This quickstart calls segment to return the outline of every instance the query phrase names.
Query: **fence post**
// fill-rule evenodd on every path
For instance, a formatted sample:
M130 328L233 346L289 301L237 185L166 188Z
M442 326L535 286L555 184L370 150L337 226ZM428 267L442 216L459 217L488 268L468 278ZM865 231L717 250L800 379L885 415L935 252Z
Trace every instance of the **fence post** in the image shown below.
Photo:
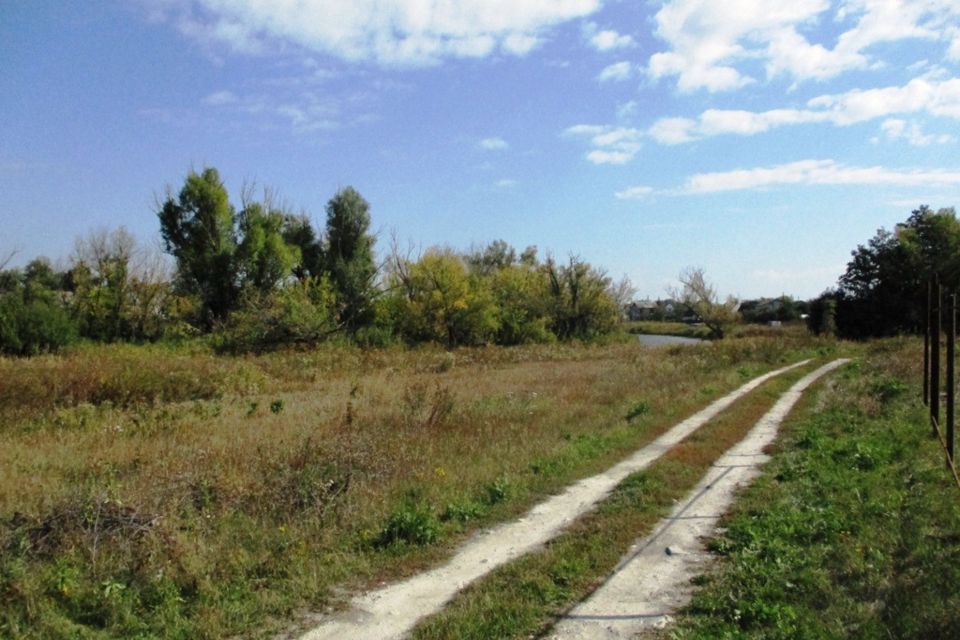
M930 325L931 303L931 296L932 282L928 280L927 285L926 299L923 312L924 324L924 339L923 362L923 404L929 407L930 362Z
M941 324L941 289L938 275L934 281L934 296L930 319L931 329L931 361L930 390L930 410L931 426L933 437L937 437L938 427L940 423L939 405L940 385L940 346Z
M948 334L947 339L947 351L946 386L947 390L946 419L946 442L948 459L952 462L954 455L954 420L955 392L954 365L957 310L957 294L951 294L950 299L949 313L947 325Z

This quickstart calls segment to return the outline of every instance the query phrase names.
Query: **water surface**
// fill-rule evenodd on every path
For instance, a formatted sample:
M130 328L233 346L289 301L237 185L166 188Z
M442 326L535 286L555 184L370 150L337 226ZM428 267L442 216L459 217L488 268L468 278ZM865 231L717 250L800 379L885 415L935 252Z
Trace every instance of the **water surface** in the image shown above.
M636 336L642 345L649 346L678 345L686 345L699 344L706 341L696 338L667 335L639 334Z

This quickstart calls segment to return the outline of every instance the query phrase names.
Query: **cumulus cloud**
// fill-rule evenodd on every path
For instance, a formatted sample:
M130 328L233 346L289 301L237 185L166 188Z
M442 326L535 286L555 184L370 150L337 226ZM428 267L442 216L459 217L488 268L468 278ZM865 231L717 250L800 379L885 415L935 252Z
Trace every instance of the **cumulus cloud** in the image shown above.
M479 143L480 147L485 150L505 150L509 148L509 143L501 137L491 137L483 139Z
M630 127L616 127L580 124L569 128L563 133L569 136L589 138L588 142L592 148L586 155L586 159L595 164L608 164L621 165L631 161L642 146L643 131Z
M395 0L391 2L376 0L304 0L297 2L279 2L271 0L169 0L165 9L153 9L155 15L161 14L184 34L205 43L217 42L244 53L256 53L269 43L291 44L312 51L330 54L349 61L371 61L388 65L418 65L435 63L448 58L477 58L494 54L525 55L541 43L552 27L563 22L588 16L600 8L602 0L434 0Z
M633 47L635 42L631 35L621 34L614 30L599 30L598 26L594 23L587 23L584 28L584 35L591 46L600 52L604 52Z
M630 62L626 61L622 61L610 65L603 69L597 76L597 80L601 82L614 81L623 81L628 79L632 76L633 68Z
M832 160L804 160L775 166L697 174L688 178L682 191L695 194L745 190L787 185L878 185L919 186L939 186L960 184L960 171L937 169L896 170L879 166L867 167L847 166Z
M797 0L787 3L771 3L767 0L730 0L721 3L710 0L668 0L655 15L656 35L666 43L667 50L653 54L646 69L653 78L675 77L680 91L703 89L713 92L737 89L757 80L743 70L744 64L762 60L768 77L785 75L799 81L829 79L849 70L869 68L878 62L871 57L871 48L878 44L908 39L940 40L947 43L946 58L960 59L960 36L955 25L960 14L960 5L950 0L847 0L830 16L834 3L824 0ZM803 34L809 27L832 19L842 30L832 47L812 42Z
M664 118L659 120L651 126L649 133L657 142L667 145L674 145L693 141L697 139L696 131L698 125L697 121L688 118L676 117L671 118Z

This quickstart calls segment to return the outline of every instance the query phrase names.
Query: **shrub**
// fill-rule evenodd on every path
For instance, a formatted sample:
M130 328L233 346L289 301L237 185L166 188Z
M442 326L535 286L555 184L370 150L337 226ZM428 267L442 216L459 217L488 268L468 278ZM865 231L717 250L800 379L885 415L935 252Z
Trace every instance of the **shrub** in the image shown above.
M221 351L239 352L264 351L288 344L314 345L326 339L336 331L334 304L335 300L330 283L325 279L307 279L264 294L257 291L247 291L242 307L230 315L229 319L218 327L214 339L214 347Z
M401 507L391 513L374 542L375 546L381 548L399 544L407 544L421 546L431 544L439 538L440 532L440 523L433 510L430 506L408 498Z
M0 352L15 355L33 355L46 352L53 352L75 341L77 337L77 328L64 309L53 300L38 298L25 302L18 291L0 298Z

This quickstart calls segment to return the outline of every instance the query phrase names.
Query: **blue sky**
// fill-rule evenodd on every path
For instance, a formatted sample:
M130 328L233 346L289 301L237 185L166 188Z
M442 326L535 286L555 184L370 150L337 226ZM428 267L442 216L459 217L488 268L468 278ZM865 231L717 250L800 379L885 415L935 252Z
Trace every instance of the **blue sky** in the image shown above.
M77 237L99 228L127 227L144 243L158 242L155 197L180 185L190 168L218 167L235 201L244 182L272 188L293 209L307 211L322 227L325 202L342 186L353 185L369 200L383 250L394 233L403 245L466 248L500 238L564 258L570 253L633 281L640 297L662 297L683 267L701 266L724 295L812 297L834 284L857 244L905 219L917 205L955 206L960 198L960 4L953 0L671 0L660 2L601 0L149 0L81 3L41 0L4 0L0 13L0 257L16 249L19 265L39 254L66 260Z

